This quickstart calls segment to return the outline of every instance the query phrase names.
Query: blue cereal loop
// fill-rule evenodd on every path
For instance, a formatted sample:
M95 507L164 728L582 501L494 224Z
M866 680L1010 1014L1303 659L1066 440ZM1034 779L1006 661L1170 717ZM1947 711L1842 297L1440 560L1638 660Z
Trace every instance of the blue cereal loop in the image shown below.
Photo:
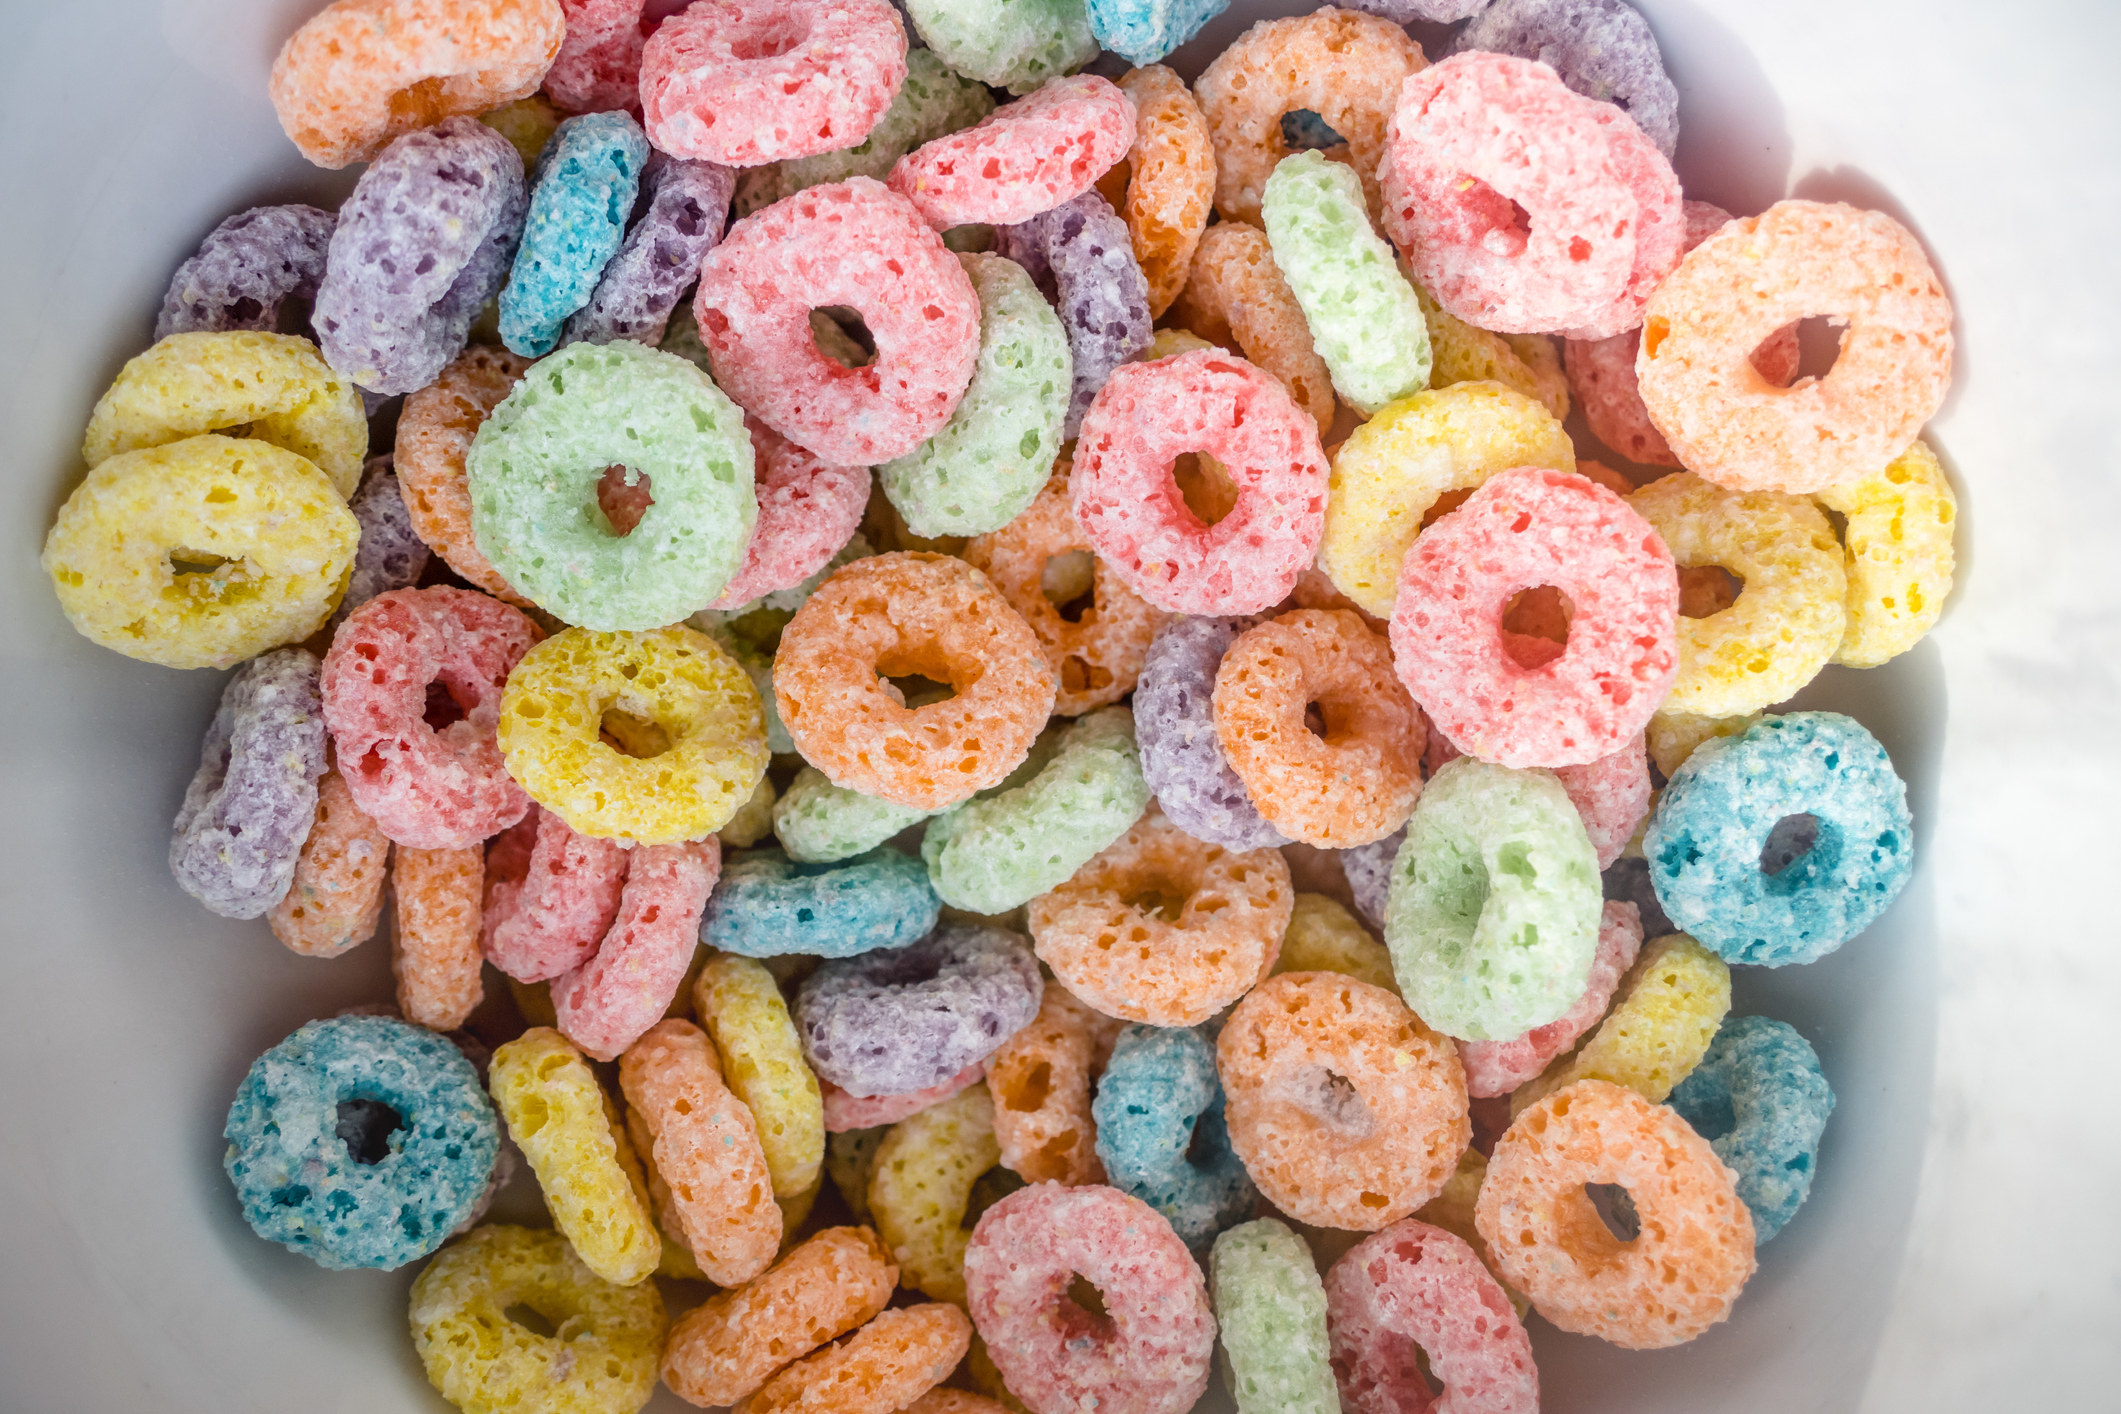
M835 863L798 863L779 848L763 848L729 856L701 920L700 940L718 950L756 958L795 954L844 959L872 951L904 948L925 936L936 926L941 906L922 860L884 847Z
M1214 1044L1201 1030L1132 1025L1120 1032L1092 1103L1097 1153L1112 1186L1144 1202L1164 1216L1188 1247L1201 1248L1224 1228L1248 1215L1257 1191L1229 1142Z
M581 115L562 122L538 160L523 234L506 287L501 291L499 328L505 346L519 355L538 358L556 346L566 318L588 303L606 266L620 249L649 150L641 125L624 112Z
M1136 66L1154 64L1198 34L1208 22L1228 8L1229 0L1087 0L1091 31L1101 47L1121 55Z
M1756 1243L1764 1243L1779 1234L1808 1196L1814 1178L1819 1143L1836 1101L1813 1047L1792 1026L1766 1017L1750 1016L1727 1019L1700 1063L1671 1093L1668 1104L1700 1134L1737 1177L1737 1192L1752 1214Z

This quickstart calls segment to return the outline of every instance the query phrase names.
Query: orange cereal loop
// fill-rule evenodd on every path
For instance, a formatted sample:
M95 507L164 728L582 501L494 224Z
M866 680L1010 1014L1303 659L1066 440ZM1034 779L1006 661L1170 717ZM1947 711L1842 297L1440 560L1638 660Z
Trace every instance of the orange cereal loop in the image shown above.
M372 158L397 137L456 115L476 115L536 92L564 37L565 19L559 0L337 0L297 29L280 50L270 71L269 94L284 130L307 159L332 170Z
M523 608L531 604L514 591L478 549L474 539L465 458L479 427L515 387L532 361L496 347L474 345L444 369L433 384L407 395L397 424L394 465L414 532L458 574L474 586Z
M883 1311L850 1337L783 1370L752 1395L736 1405L731 1414L778 1414L800 1410L802 1414L894 1414L947 1378L967 1352L973 1328L965 1312L955 1305L938 1302Z
M1075 521L1069 490L1069 467L1065 458L1030 507L1001 529L975 538L966 545L962 558L982 572L1031 627L1060 686L1052 710L1060 716L1075 716L1118 700L1134 687L1149 645L1165 616L1124 584L1103 561L1092 558L1090 543ZM1092 602L1071 622L1060 605L1081 598L1077 584L1065 584L1060 604L1048 592L1052 561L1070 554L1089 561Z
M1575 468L1576 472L1623 497L1631 495L1637 488L1636 484L1620 472L1601 463L1578 457Z
M292 951L305 956L334 957L372 937L379 920L390 841L356 803L335 767L318 781L318 803L311 830L302 847L290 889L267 917L274 935Z
M1136 111L1136 137L1126 159L1114 169L1124 177L1125 193L1111 202L1127 223L1136 259L1148 283L1148 302L1152 318L1163 315L1186 283L1193 254L1205 230L1216 191L1216 162L1206 120L1192 93L1175 72L1159 63L1131 70L1117 81Z
M662 1379L684 1400L705 1407L728 1406L752 1393L778 1370L870 1319L887 1305L898 1273L872 1230L863 1226L826 1228L795 1247L765 1273L734 1289L718 1294L674 1323L662 1359Z
M1753 1223L1730 1170L1678 1114L1618 1085L1586 1079L1549 1095L1520 1115L1496 1144L1478 1194L1475 1221L1507 1283L1526 1294L1540 1313L1559 1328L1632 1349L1664 1348L1689 1341L1725 1319L1756 1266ZM1618 1240L1585 1191L1590 1184L1619 1186L1631 1198L1640 1231L1628 1242Z
M1026 912L1036 951L1070 992L1108 1016L1159 1026L1196 1026L1242 995L1271 971L1294 904L1287 863L1273 850L1234 851L1193 838L1152 808L1121 838L1078 870L1067 883L1032 900Z
M1373 1232L1411 1214L1442 1191L1472 1138L1464 1073L1454 1043L1432 1031L1392 992L1336 972L1309 972L1270 976L1240 1002L1218 1038L1217 1057L1231 1144L1264 1196L1292 1219L1322 1227Z
M447 1031L463 1026L483 995L481 934L484 857L483 843L460 849L397 849L391 876L396 902L397 937L392 956L399 1006L406 1019L434 1030Z
M655 1166L652 1154L654 1139L638 1109L629 1108L625 1113L623 1127L631 1150L633 1166L638 1167L648 1198L649 1208L662 1241L662 1255L655 1274L685 1280L706 1280L675 1211L672 1191Z
M1381 207L1376 172L1384 149L1386 129L1405 79L1428 66L1420 47L1401 27L1382 18L1328 6L1300 17L1262 21L1248 30L1206 68L1194 88L1207 123L1217 165L1216 208L1227 220L1260 223L1262 190L1277 163L1290 152L1282 140L1281 118L1290 111L1313 111L1346 141L1346 159L1360 177L1373 219Z
M1030 1183L1049 1181L1070 1185L1104 1182L1105 1174L1095 1151L1096 1127L1091 1113L1094 1012L1060 986L1049 984L1044 989L1038 1014L991 1055L985 1063L988 1087L993 1099L993 1123L1003 1165Z
M837 785L922 811L940 811L1000 782L1022 763L1054 707L1057 683L1036 634L983 573L961 560L930 553L901 552L854 560L824 581L784 629L774 662L774 689L780 713L799 752ZM916 676L951 686L953 697L912 708L886 678Z
M1334 421L1336 404L1329 371L1315 349L1304 313L1275 263L1264 231L1240 222L1226 222L1209 228L1195 251L1187 284L1174 308L1178 320L1218 345L1233 340L1246 358L1280 379L1296 402L1311 415L1323 435Z
M781 1241L782 1223L753 1116L724 1086L711 1040L697 1027L683 1020L665 1019L641 1036L620 1058L620 1083L629 1104L653 1137L651 1156L656 1171L670 1187L672 1212L704 1274L717 1285L732 1286L756 1276L771 1263Z
M1378 841L1404 825L1420 792L1426 722L1399 680L1387 641L1347 610L1299 609L1242 633L1225 654L1215 680L1214 709L1217 734L1226 758L1267 820L1289 838L1320 847L1349 848ZM1306 719L1315 707L1321 729L1315 731Z

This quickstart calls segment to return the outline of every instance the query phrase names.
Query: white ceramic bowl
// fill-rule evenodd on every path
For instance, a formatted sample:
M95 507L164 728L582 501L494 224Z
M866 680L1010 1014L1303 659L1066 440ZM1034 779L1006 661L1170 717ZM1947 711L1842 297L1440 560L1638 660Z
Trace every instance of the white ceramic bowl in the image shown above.
M2031 1407L2038 1396L2113 1399L2115 1138L2097 1100L2085 1126L2055 1087L2097 1072L2094 1023L2113 1002L2115 927L2055 867L2112 873L2087 828L2112 816L2117 596L2094 571L2118 524L2109 387L2116 367L2117 106L2106 65L2121 45L2111 4L1991 6L1906 0L1643 0L1684 98L1678 169L1690 193L1748 213L1789 192L1881 207L1922 234L1959 303L1959 379L1933 432L1959 478L1961 587L1932 642L1870 674L1831 669L1799 702L1851 711L1881 736L1911 787L1921 864L1906 894L1870 933L1814 967L1738 971L1736 1008L1788 1018L1814 1040L1840 1095L1810 1203L1772 1246L1731 1321L1685 1349L1641 1356L1538 1328L1546 1406L1556 1412ZM261 201L338 201L351 179L310 168L279 133L263 89L271 54L319 0L3 0L0 147L0 433L5 449L0 648L7 1019L0 1054L0 1409L438 1412L406 1336L403 1298L412 1273L327 1273L248 1232L220 1168L222 1117L248 1062L305 1019L392 995L384 941L327 964L291 956L258 924L218 920L178 891L164 866L168 826L222 679L140 665L90 645L66 627L35 558L54 511L81 475L77 444L90 405L124 359L143 348L169 271L224 214ZM1251 19L1309 5L1240 2L1172 62L1191 73Z

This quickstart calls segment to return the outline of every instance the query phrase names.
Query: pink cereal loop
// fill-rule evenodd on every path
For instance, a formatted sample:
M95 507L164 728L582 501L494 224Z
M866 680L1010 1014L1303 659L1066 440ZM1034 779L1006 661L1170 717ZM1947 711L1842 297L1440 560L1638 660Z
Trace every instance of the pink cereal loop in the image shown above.
M556 106L569 114L640 109L639 75L644 42L643 19L645 0L559 0L566 19L565 35L545 79L544 90Z
M888 186L907 198L938 230L965 224L1017 224L1086 192L1110 167L1125 158L1135 139L1135 113L1125 93L1108 79L1086 74L1053 78L1027 96L998 109L972 128L931 141L898 161L888 176Z
M707 840L674 845L633 846L616 919L589 961L552 979L550 992L560 1032L597 1060L612 1060L663 1017L679 990L698 944L697 925L721 868L720 843L711 836Z
M758 517L742 565L708 608L719 611L734 610L766 595L796 586L819 569L850 540L858 528L871 490L871 475L866 467L830 465L753 418L745 419L755 452Z
M630 861L626 848L616 841L578 834L558 815L535 806L517 831L528 825L532 842L526 853L507 835L493 844L487 862L487 888L481 945L484 956L508 977L523 983L545 981L577 968L591 959L618 912Z
M1465 1069L1468 1095L1476 1100L1504 1096L1534 1078L1604 1016L1618 982L1633 963L1643 941L1639 911L1633 903L1609 901L1604 904L1597 947L1585 992L1562 1018L1512 1039L1500 1041L1458 1041L1458 1052Z
M821 1077L819 1083L823 1102L824 1128L829 1133L840 1133L892 1124L950 1098L983 1078L983 1064L975 1063L935 1086L901 1094L857 1097Z

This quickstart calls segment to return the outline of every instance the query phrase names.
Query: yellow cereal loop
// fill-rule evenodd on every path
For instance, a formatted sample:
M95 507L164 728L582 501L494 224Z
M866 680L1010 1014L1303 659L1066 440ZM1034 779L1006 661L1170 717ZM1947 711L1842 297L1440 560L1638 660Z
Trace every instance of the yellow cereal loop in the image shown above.
M1299 893L1294 896L1291 917L1272 973L1332 970L1398 993L1398 986L1387 948L1351 913L1334 899L1319 894Z
M654 1392L666 1320L663 1299L652 1282L624 1287L599 1278L558 1232L486 1224L439 1252L413 1283L408 1315L414 1347L434 1388L466 1414L635 1414ZM508 1314L523 1307L535 1312L551 1333L540 1333Z
M772 833L772 812L779 795L769 778L763 775L752 794L717 832L717 837L725 848L749 848Z
M858 1223L868 1224L871 1218L868 1202L869 1185L875 1171L877 1154L889 1129L886 1125L832 1134L828 1141L825 1163L826 1171Z
M370 441L364 406L352 382L335 373L308 339L266 331L185 332L168 336L128 362L94 408L82 448L90 468L120 453L171 443L210 431L269 442L317 464L343 498L350 497L358 484Z
M1659 772L1668 780L1699 746L1712 739L1739 735L1759 721L1762 714L1756 712L1730 717L1711 717L1691 713L1662 710L1652 716L1646 738L1648 751Z
M68 620L88 639L128 656L174 668L226 668L283 644L300 641L322 628L346 587L359 537L359 525L323 472L302 456L257 440L206 435L110 457L94 468L64 504L45 543L41 560Z
M716 953L703 964L692 992L696 1019L713 1041L721 1062L725 1085L752 1111L776 1198L788 1199L815 1188L826 1148L822 1099L818 1081L802 1055L799 1036L775 977L760 963L750 958Z
M1503 335L1468 325L1443 310L1412 278L1431 340L1432 364L1429 386L1434 389L1471 381L1495 381L1542 404L1557 421L1566 419L1570 404L1568 385L1560 354L1551 338L1543 335Z
M1156 330L1148 347L1132 361L1150 362L1192 351L1220 347L1186 329L1174 327Z
M1808 498L1770 491L1735 492L1682 472L1664 476L1633 494L1629 503L1659 532L1682 570L1715 564L1737 578L1743 585L1731 606L1704 618L1678 619L1679 669L1662 710L1714 717L1742 716L1788 699L1813 679L1842 643L1846 621L1846 579L1840 545L1822 511Z
M498 734L508 771L535 800L582 834L651 845L702 839L725 825L754 793L769 761L763 714L756 689L738 661L704 635L687 627L673 627L644 632L565 630L533 648L510 674L502 700ZM623 723L634 752L621 752L599 737L613 720Z
M1919 440L1883 470L1817 494L1815 500L1844 518L1847 624L1833 661L1855 667L1876 667L1912 647L1936 624L1953 581L1956 499L1937 457Z
M1724 961L1684 934L1672 934L1646 944L1616 993L1618 998L1595 1032L1576 1051L1512 1093L1510 1103L1513 1117L1546 1095L1581 1080L1603 1080L1632 1089L1654 1103L1662 1103L1705 1054L1730 1007L1730 973Z
M1401 564L1426 515L1449 493L1473 491L1497 472L1524 465L1574 471L1574 448L1561 423L1535 400L1493 381L1473 381L1424 391L1387 405L1346 439L1333 457L1319 564L1339 591L1368 613L1389 619L1396 595Z
M994 1131L992 1101L983 1081L892 1126L878 1149L867 1201L877 1232L901 1271L901 1283L940 1301L965 1304L964 1254L971 1234L965 1222L974 1182L1000 1162L1000 1147Z
M539 1026L495 1050L489 1070L489 1088L508 1131L534 1172L556 1225L595 1274L625 1287L641 1282L654 1272L661 1257L661 1240L638 1161L611 1102L582 1054L557 1031Z
M1487 1159L1476 1146L1468 1146L1460 1157L1457 1168L1438 1195L1414 1214L1416 1219L1452 1233L1466 1242L1489 1270L1510 1300L1521 1318L1529 1314L1530 1300L1503 1280L1490 1254L1486 1240L1477 1230L1475 1212L1479 1191L1486 1175Z

